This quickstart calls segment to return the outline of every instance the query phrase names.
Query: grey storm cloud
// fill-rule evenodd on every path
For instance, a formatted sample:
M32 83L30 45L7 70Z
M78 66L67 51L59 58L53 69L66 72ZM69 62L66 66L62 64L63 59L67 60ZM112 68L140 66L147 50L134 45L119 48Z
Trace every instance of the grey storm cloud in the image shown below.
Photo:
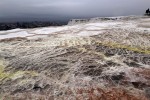
M70 18L81 17L88 17L107 16L114 16L133 15L142 15L149 6L150 8L150 0L1 0L0 3L0 17L13 17L20 16L31 17L29 16L36 17L40 17L44 16L48 17L53 16L53 18L61 18L66 17Z

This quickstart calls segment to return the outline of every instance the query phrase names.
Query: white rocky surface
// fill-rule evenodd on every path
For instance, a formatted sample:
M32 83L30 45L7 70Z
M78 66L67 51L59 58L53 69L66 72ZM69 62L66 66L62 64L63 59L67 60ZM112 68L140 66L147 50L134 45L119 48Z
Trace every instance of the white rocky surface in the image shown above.
M17 29L5 31L0 31L0 99L25 100L72 100L115 100L119 99L124 100L149 100L150 96L150 17L131 16L126 17L100 18L95 18L87 20L74 20L70 21L68 25L60 27L50 27L30 29Z

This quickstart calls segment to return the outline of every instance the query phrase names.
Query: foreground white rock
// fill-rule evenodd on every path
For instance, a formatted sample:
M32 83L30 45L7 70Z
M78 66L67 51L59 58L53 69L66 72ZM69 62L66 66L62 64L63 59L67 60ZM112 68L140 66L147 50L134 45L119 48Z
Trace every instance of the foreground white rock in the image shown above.
M26 100L29 98L32 100L63 100L61 99L70 100L83 100L87 99L94 100L113 100L117 99L128 100L148 100L150 96L150 27L150 18L146 17L137 17L121 17L108 19L104 18L99 19L99 18L92 19L88 21L83 21L83 24L79 19L77 24L75 19L73 22L69 22L70 25L59 27L52 27L29 29L19 29L7 31L1 31L0 34L0 95L1 95L0 99L7 99L11 98L17 100L17 99Z

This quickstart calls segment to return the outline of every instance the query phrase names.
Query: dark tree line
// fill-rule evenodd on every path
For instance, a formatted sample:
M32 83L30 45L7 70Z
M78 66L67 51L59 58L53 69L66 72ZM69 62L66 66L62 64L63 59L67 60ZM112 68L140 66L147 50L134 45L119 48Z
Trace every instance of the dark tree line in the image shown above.
M68 23L66 22L16 22L12 23L0 23L0 30L8 30L18 28L24 28L22 29L31 28L43 27L54 26L60 26L65 25Z
M150 16L150 9L148 8L145 13L145 15L146 15Z

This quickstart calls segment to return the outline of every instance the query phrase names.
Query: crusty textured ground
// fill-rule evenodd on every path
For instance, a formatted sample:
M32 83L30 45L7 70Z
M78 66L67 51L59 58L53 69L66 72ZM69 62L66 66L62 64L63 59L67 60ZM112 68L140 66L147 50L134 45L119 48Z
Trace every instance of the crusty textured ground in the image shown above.
M56 32L53 34L46 34L40 38L40 34L36 34L32 36L28 37L22 37L7 39L1 39L0 46L0 99L5 100L73 100L150 100L150 30L148 26L150 18L143 18L140 17L138 18L114 20L106 20L102 22L93 23L89 22L82 24L71 26L63 26L70 28ZM34 30L27 30L29 33Z

